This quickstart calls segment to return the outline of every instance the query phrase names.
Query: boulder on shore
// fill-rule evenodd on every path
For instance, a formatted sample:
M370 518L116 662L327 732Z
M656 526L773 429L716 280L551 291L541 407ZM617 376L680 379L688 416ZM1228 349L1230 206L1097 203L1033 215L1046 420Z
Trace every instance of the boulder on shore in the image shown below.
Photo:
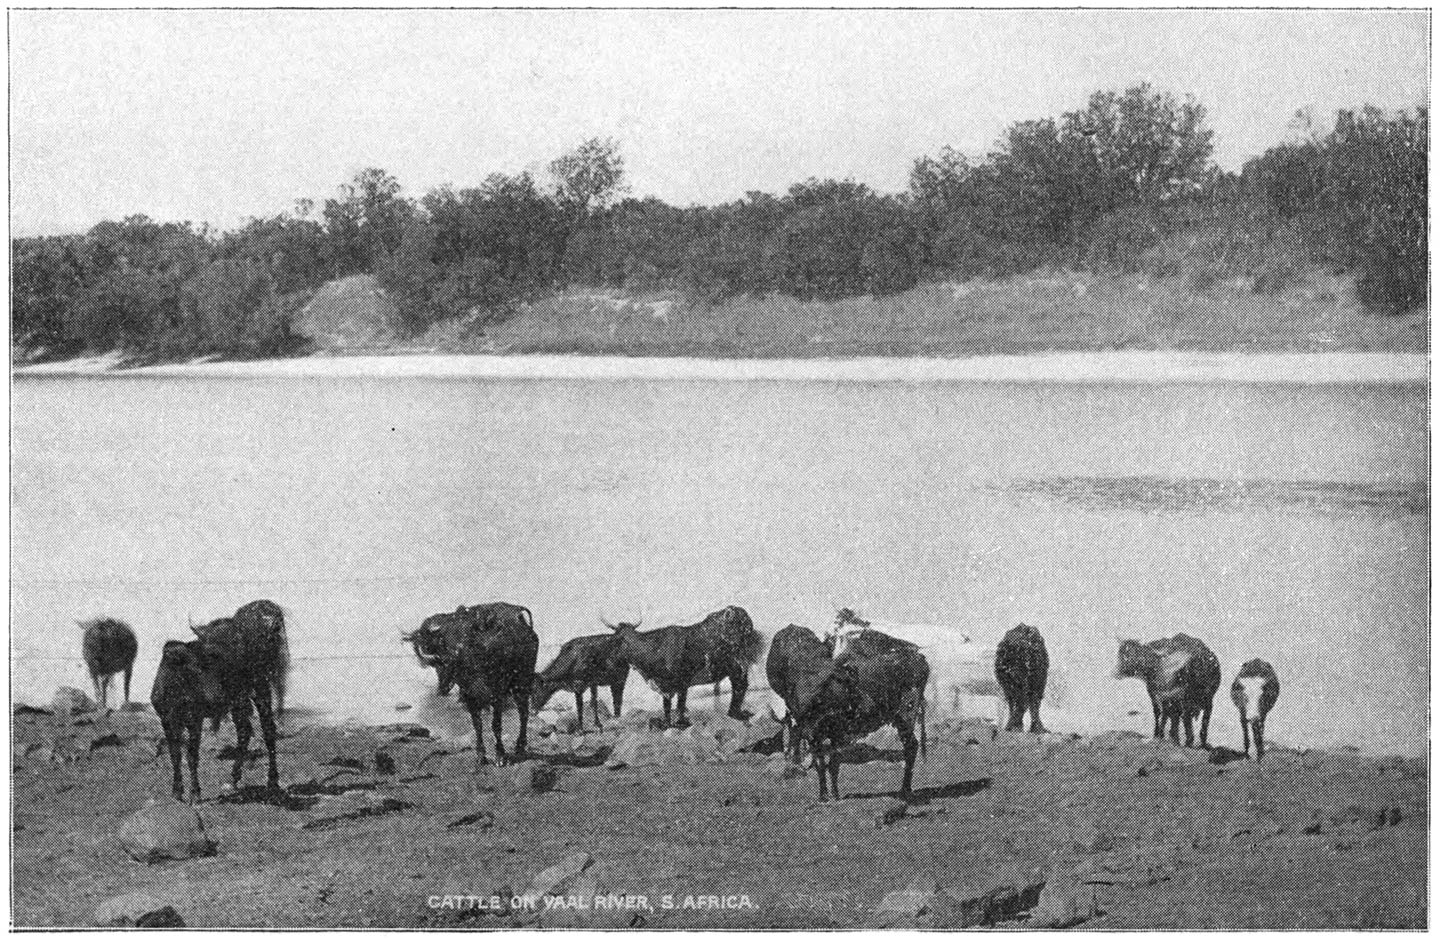
M188 805L175 802L156 803L152 801L123 822L117 835L122 846L129 855L148 864L169 859L176 860L214 855L217 844L206 836L203 821L198 812Z
M52 700L52 712L58 716L67 717L71 715L94 711L98 708L97 704L82 691L72 687L58 687Z
M131 893L112 898L102 903L95 911L92 920L94 926L105 927L170 928L186 927L185 923L174 907L150 895L142 893Z

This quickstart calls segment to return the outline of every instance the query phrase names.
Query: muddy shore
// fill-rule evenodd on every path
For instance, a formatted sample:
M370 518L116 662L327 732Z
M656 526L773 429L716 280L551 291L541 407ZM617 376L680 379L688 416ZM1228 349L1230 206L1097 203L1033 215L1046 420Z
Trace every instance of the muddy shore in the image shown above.
M124 819L153 801L169 802L170 769L157 719L146 711L59 715L21 708L12 719L12 924L22 927L83 927L106 899L136 891L161 899L196 927L474 927L831 928L1037 924L1058 895L1075 926L1104 928L1263 929L1425 927L1429 771L1424 760L1273 749L1262 764L1117 733L1095 736L994 734L988 722L933 724L910 803L896 800L900 756L883 732L853 749L841 775L844 800L820 804L813 774L786 767L760 718L747 726L704 712L686 733L653 731L648 714L632 712L600 733L537 722L531 726L533 762L476 773L469 739L438 739L424 726L324 727L289 717L279 749L284 805L266 801L258 787L222 794L234 734L228 723L202 747L200 817L218 849L213 856L146 864L127 855L116 835ZM253 750L244 784L262 784L265 761ZM501 898L453 906L437 898ZM1035 906L1046 882L1051 898Z

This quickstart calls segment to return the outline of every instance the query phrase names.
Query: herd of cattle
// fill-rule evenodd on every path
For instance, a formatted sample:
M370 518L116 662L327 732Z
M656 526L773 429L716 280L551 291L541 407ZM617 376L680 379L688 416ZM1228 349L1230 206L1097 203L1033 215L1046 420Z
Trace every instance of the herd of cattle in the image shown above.
M729 716L743 720L750 671L766 647L746 610L731 605L694 624L640 631L640 623L605 623L611 632L568 640L548 666L536 673L540 643L528 608L496 601L429 617L413 632L402 634L423 666L435 668L440 696L456 689L474 724L477 768L488 763L482 724L483 711L489 710L497 760L506 763L501 715L512 702L520 717L514 756L526 755L528 717L562 691L573 692L582 727L587 689L597 724L601 723L598 688L608 685L618 717L631 666L662 695L665 725L686 726L686 698L690 687L730 682ZM910 794L916 757L926 750L926 688L932 670L921 645L888 635L845 609L826 638L793 623L775 633L764 668L771 689L784 703L788 754L797 763L806 744L819 780L819 799L839 798L837 747L889 724L900 736L905 763L901 794ZM268 757L268 786L278 788L275 716L283 707L289 652L283 610L270 600L246 603L234 615L192 628L197 639L165 642L150 699L163 726L171 760L175 798L184 799L180 751L185 744L192 800L199 799L198 754L204 720L210 719L212 733L228 712L238 735L231 784L239 785L251 735L250 710L257 712ZM1152 704L1155 736L1179 743L1179 726L1184 725L1186 746L1195 746L1194 720L1200 718L1199 745L1206 748L1214 695L1222 682L1219 660L1202 641L1182 633L1149 642L1121 641L1115 677L1144 680ZM1046 643L1037 628L1022 624L1007 632L995 651L994 672L1009 709L1006 730L1021 731L1028 713L1031 732L1045 732L1039 713L1050 667ZM82 652L102 708L113 676L123 672L126 702L138 645L133 630L118 620L104 618L83 622ZM1269 663L1255 658L1242 666L1230 689L1239 713L1247 756L1253 735L1257 759L1264 758L1264 723L1279 694L1278 677Z

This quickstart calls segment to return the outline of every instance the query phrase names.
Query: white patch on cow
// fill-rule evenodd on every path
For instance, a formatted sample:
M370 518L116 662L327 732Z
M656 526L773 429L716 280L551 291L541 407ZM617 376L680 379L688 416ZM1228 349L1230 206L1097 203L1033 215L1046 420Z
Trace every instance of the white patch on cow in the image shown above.
M1180 697L1185 690L1175 681L1178 673L1188 664L1192 657L1191 653L1187 651L1173 651L1162 656L1159 672L1159 685L1162 697L1167 699Z
M1239 679L1238 684L1242 690L1242 701L1248 717L1253 718L1259 717L1257 711L1264 684L1264 678L1259 676L1247 676ZM1250 706L1254 702L1254 709Z

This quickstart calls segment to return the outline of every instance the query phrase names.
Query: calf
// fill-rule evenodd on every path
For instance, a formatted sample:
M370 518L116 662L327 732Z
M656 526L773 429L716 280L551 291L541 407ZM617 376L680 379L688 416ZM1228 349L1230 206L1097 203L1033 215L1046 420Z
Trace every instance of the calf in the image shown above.
M1030 733L1046 733L1038 712L1044 696L1049 666L1048 652L1042 635L1037 629L1022 623L1006 633L997 647L995 658L995 674L1009 708L1008 731L1022 731L1025 712L1030 714Z
M476 737L476 772L489 763L483 736L482 711L489 707L498 764L509 763L502 740L502 718L507 702L513 701L519 716L519 730L515 745L515 757L522 760L527 754L528 706L535 675L539 644L531 613L526 607L502 602L496 602L463 609L464 613L447 617L441 628L442 679L448 677L459 691L460 699L470 713Z
M852 652L828 661L814 657L795 673L795 721L797 730L809 741L819 782L819 800L827 801L827 775L835 800L841 799L838 785L839 759L836 749L852 738L870 733L887 723L895 727L902 741L905 763L900 795L907 798L911 792L917 750L924 752L925 701L923 692L930 675L925 657L915 650L895 649L870 655ZM917 721L922 731L918 744L915 731Z
M1200 734L1200 746L1208 749L1208 728L1213 707L1213 699L1221 681L1220 665L1212 651L1199 639L1180 633L1168 639L1157 639L1145 644L1132 640L1120 641L1115 678L1138 678L1145 682L1155 720L1154 735L1157 739L1163 737L1165 725L1169 724L1171 741L1179 744L1179 725L1183 719L1186 735L1186 746L1194 746L1193 721L1196 715L1203 715Z
M124 701L128 705L132 671L138 648L138 642L132 629L121 621L106 616L87 621L76 621L83 631L82 654L94 686L97 701L102 709L108 707L108 689L113 676L123 672L123 685Z
M1278 698L1280 687L1277 674L1271 664L1261 659L1253 659L1243 665L1231 686L1231 697L1239 712L1245 751L1248 757L1252 729L1255 744L1257 761L1264 758L1264 728L1266 717L1273 707Z
M151 693L151 703L162 724L171 760L173 776L172 793L177 800L184 800L180 752L182 741L185 745L190 775L190 802L199 801L201 792L197 766L204 719L209 718L216 723L232 705L214 669L207 669L202 641L172 641L165 642Z
M701 622L691 625L674 625L640 633L638 623L611 624L601 619L620 639L623 656L661 693L666 724L670 725L672 698L678 699L678 727L687 726L686 697L691 686L729 680L732 693L728 715L744 720L743 703L748 686L748 670L759 658L764 642L746 611L734 605L705 616Z
M766 674L770 689L784 701L786 708L784 722L792 763L799 763L801 756L801 737L796 731L794 717L798 705L796 684L800 676L808 672L814 673L832 659L832 650L809 629L792 624L775 633L771 641L766 662Z
M553 660L536 678L537 683L531 704L534 711L540 711L559 690L566 689L574 692L578 719L583 730L583 694L589 689L597 727L601 726L598 698L598 686L605 685L610 687L615 717L619 717L630 669L620 650L620 639L616 634L577 637L566 642Z

